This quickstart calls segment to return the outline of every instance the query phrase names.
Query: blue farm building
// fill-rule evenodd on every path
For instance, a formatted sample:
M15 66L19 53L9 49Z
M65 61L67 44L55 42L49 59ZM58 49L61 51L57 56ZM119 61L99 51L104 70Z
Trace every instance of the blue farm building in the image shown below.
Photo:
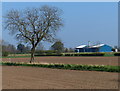
M91 46L83 45L79 46L75 48L75 51L78 52L112 52L112 47L108 45L104 44L100 44L98 45Z

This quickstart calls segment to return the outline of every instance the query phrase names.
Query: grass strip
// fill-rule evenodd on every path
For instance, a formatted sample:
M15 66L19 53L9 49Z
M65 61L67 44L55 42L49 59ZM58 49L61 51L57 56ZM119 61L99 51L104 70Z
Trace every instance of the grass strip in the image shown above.
M95 71L110 72L120 72L120 66L116 66L104 65L89 65L75 64L56 64L58 63L54 64L42 63L29 63L25 62L27 63L23 62L17 62L3 61L5 62L0 62L0 66L1 65L5 66L3 65L10 66L25 66L40 67L49 68L64 69L75 70L90 71Z
M1 58L30 58L30 56L8 56L6 57L0 57Z

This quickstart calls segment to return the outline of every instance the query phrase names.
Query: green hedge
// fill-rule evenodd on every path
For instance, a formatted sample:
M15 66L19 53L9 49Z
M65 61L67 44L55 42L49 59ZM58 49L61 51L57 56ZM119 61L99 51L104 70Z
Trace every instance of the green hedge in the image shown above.
M106 54L104 53L82 53L84 54L80 54L80 56L104 56Z
M42 51L37 51L35 52L35 56L62 56L62 54L61 53L57 53L57 51L53 50L42 50L44 51L40 50Z
M107 54L103 52L89 52L75 53L59 53L59 54L54 51L50 50L48 51L44 52L46 51L42 52L39 52L35 53L35 56L105 56Z
M14 66L29 66L38 67L53 68L62 69L77 70L93 71L97 71L112 72L120 72L120 66L116 66L102 65L82 65L78 64L80 65L76 64L47 64L33 63L26 63L20 62L22 63L18 62L13 62L15 63L11 62L2 62L0 63L1 65Z
M67 53L63 54L51 53L44 53L42 54L35 54L35 56L104 56L106 54L104 53Z
M74 56L81 56L81 54L77 53L79 54L74 54Z
M56 51L54 50L41 50L39 51L34 52L37 54L49 54L56 53Z
M66 53L68 54L64 54L64 56L74 56L74 54Z
M62 54L52 53L54 54L35 54L35 56L62 56Z
M114 53L114 56L120 56L120 52L116 52L118 53Z
M97 53L99 52L95 53L94 52L92 53L76 53L70 54L72 53L68 54L68 53L64 55L67 56L104 56L106 54L104 53Z

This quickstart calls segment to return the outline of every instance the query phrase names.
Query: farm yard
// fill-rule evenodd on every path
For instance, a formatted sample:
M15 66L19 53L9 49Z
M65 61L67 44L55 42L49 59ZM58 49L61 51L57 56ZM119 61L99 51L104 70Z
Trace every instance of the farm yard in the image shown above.
M3 66L2 69L2 77L3 89L118 89L118 73L105 72L89 71L81 71L73 70L55 69L46 68L36 67L16 66ZM81 64L106 65L118 65L118 57L35 57L35 61L37 62L44 63L56 63L73 64ZM30 57L27 58L3 58L2 61L21 62L29 62Z

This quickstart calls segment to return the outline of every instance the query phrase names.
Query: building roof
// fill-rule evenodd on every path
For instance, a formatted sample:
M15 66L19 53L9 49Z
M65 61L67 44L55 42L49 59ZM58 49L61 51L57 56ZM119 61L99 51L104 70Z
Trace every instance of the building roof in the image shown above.
M87 46L88 45L81 45L77 47L75 48L83 48Z
M100 45L89 46L89 47L86 45L81 45L75 48L86 48L84 47L93 48L98 48L105 45L106 44L98 44Z
M106 44L101 44L92 46L90 47L95 48L97 47L97 48L105 45Z

